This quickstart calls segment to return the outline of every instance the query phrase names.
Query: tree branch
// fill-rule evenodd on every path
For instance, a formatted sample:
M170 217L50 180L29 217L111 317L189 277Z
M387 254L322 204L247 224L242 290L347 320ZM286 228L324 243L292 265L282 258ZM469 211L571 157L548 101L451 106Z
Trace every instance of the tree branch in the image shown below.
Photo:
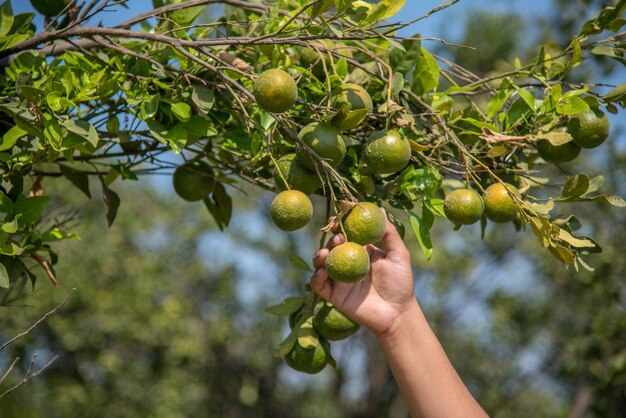
M29 328L1 345L0 346L0 352L8 346L12 344L19 339L28 334L35 328L48 318L50 316L56 313L66 302L76 289L77 288L73 288L61 303L51 310L44 315L31 326Z

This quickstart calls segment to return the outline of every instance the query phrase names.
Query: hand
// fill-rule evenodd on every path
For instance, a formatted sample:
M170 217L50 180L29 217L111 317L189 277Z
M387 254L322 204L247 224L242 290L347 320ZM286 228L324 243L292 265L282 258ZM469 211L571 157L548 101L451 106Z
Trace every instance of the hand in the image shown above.
M365 247L370 257L371 266L368 275L358 283L344 283L336 282L329 278L325 266L326 259L331 249L345 241L344 235L338 233L330 238L325 248L318 251L313 258L313 263L316 270L311 279L311 288L323 298L331 302L335 307L355 321L368 328L378 336L382 335L390 329L398 317L416 303L413 291L413 277L411 268L410 255L395 227L387 220L386 230L381 240L383 251L372 244ZM338 232L338 226L332 232Z

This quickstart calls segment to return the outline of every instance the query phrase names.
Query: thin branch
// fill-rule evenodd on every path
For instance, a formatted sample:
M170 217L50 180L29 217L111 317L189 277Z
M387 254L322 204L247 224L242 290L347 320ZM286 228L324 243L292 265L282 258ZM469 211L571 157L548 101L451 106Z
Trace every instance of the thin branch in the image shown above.
M0 352L8 346L24 336L28 334L35 328L48 318L50 316L56 313L66 302L76 289L77 288L73 288L63 300L63 301L54 308L45 314L30 327L28 329L17 335L0 346Z
M34 373L32 371L33 366L37 356L35 354L32 360L27 373L22 380L12 387L8 389L0 395L0 399L3 398L40 374L60 357L58 354L54 356Z

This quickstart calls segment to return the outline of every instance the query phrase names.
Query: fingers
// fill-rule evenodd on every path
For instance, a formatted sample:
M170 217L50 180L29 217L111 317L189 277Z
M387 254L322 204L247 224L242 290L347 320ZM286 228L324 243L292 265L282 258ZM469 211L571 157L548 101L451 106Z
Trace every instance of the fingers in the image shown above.
M315 269L319 269L325 266L325 261L331 249L345 242L345 237L341 234L336 234L331 237L328 241L325 247L321 249L315 253L312 260L314 265Z
M339 223L336 216L333 216L329 218L328 223L334 222L333 223L331 230L334 234L337 234L341 232L340 224Z
M330 251L326 248L323 248L315 253L312 260L314 268L317 270L324 268L326 259Z
M387 219L385 233L381 239L381 243L386 253L387 258L389 258L395 261L408 261L410 257L409 253L402 239L398 233L394 225ZM383 209L386 217L387 217L386 211Z
M325 300L331 300L332 296L333 289L331 284L328 280L328 274L325 268L319 268L313 275L311 279L310 283L312 290Z

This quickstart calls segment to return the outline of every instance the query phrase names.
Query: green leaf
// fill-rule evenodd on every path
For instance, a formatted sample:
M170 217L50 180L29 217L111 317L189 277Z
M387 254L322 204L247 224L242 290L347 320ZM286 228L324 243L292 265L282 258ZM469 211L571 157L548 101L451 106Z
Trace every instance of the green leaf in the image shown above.
M215 100L213 91L208 88L204 86L198 85L193 85L192 88L193 90L191 96L192 102L197 106L200 111L207 113L211 110L214 104Z
M556 109L557 113L564 115L569 115L577 113L589 109L589 105L585 101L579 97L568 97L564 98L556 104Z
M161 99L160 94L156 93L158 94L153 95L146 99L142 102L140 111L142 120L146 120L154 117L158 111L159 107L160 99Z
M188 136L187 137L187 132L182 124L178 123L166 133L165 138L169 144L172 150L176 153L180 153L186 144Z
M423 48L421 48L421 52L416 64L413 76L413 82L412 91L419 95L423 95L425 93L438 87L440 70L439 66L432 54Z
M389 18L393 16L400 11L406 2L406 0L383 0L370 9L363 22L363 25L367 27L375 24L384 19Z
M576 67L582 62L582 52L579 41L578 37L574 37L572 44L572 57L569 64L568 65L569 69L575 68Z
M55 227L43 233L41 238L43 242L51 242L66 239L76 240L80 240L80 237L74 233L64 231L57 227Z
M2 141L0 144L0 151L4 151L9 150L16 144L19 139L25 136L28 132L19 127L20 126L15 125L8 130L3 136Z
M293 256L290 260L292 265L297 268L304 271L308 272L312 272L313 271L306 261L301 258L301 257L297 256Z
M13 11L10 0L6 0L5 2L0 5L0 36L4 36L9 34L14 21L14 16Z
M30 226L39 220L48 203L49 198L46 196L33 196L20 199L15 204L13 210L13 215L16 219L20 215L18 221L21 227L25 228Z
M546 133L537 135L536 138L538 140L546 140L555 146L559 146L572 141L572 136L568 133L564 131L553 131Z
M568 179L565 184L559 197L557 197L557 200L561 200L562 198L575 197L581 196L587 192L589 188L589 177L585 174L578 174Z
M60 164L59 163L59 167L63 176L64 176L80 190L89 198L91 198L89 187L88 175L85 173L70 167Z
M17 219L13 219L15 220L2 224L1 230L9 234L14 234L18 229L18 224Z
M426 258L429 259L432 257L433 249L430 236L430 230L434 222L434 218L431 211L424 205L422 205L422 218L411 211L406 211L414 233L417 238L420 245Z
M117 193L107 187L104 182L101 182L102 185L103 197L107 210L106 217L109 227L112 225L116 217L119 206L121 201Z
M626 107L626 81L611 90L603 97L605 100L618 103L623 107Z
M92 145L96 147L98 143L99 137L95 127L86 121L80 120L76 120L69 118L62 122L64 127L69 131L74 133L85 139Z
M401 44L405 51L395 47L389 52L389 57L390 65L393 69L395 73L400 73L405 76L412 70L421 52L421 41L418 39L422 36L418 33L410 37L419 40L403 40Z
M549 251L557 258L566 266L570 264L574 261L574 256L572 252L567 248L563 246L556 243L554 243L548 247Z
M500 88L494 97L489 103L487 107L487 115L489 119L493 119L500 111L513 91L508 88L509 83L504 83Z
M183 123L188 122L191 116L191 107L187 103L183 102L177 102L171 105L171 109L173 113L176 117L178 119Z
M14 202L2 191L0 191L0 211L5 213L8 214L13 212L14 204Z
M6 267L2 264L0 264L0 288L9 288L10 284L9 276ZM8 2L8 0L7 0L7 4Z
M529 91L523 88L521 88L515 85L513 85L513 86L523 100L534 113L535 109L535 99L532 93Z
M287 316L301 309L304 304L304 297L288 297L279 304L266 308L265 312L276 315L281 316Z
M206 137L214 136L218 134L218 132L215 128L210 120L205 117L201 115L192 115L188 122L184 123L183 126L188 133L196 136L201 138Z
M559 229L559 234L558 236L560 240L567 243L573 247L580 248L594 248L598 245L594 242L589 239L583 238L578 238L574 236L565 230L560 228Z
M288 354L292 350L297 340L297 336L295 328L290 333L279 345L276 354L276 356L282 357Z
M217 182L214 187L212 197L217 209L219 210L221 219L223 223L226 228L228 226L232 215L232 199L227 193L222 183L221 182Z

